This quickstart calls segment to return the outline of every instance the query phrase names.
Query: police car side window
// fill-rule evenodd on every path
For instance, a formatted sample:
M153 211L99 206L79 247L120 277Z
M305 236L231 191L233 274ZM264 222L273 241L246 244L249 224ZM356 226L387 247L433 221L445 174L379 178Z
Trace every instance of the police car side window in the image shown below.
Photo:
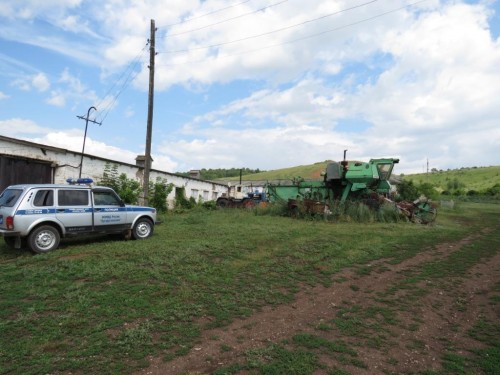
M11 207L13 207L22 193L23 191L24 190L12 189L6 189L0 196L0 206Z
M62 190L62 189L58 191L58 202L59 206L87 206L89 203L89 195L87 190Z
M94 191L93 196L94 194L94 204L97 205L106 205L119 206L120 202L116 196L116 195L110 192L104 191Z
M38 190L33 201L33 205L36 206L53 206L54 204L54 197L53 190Z

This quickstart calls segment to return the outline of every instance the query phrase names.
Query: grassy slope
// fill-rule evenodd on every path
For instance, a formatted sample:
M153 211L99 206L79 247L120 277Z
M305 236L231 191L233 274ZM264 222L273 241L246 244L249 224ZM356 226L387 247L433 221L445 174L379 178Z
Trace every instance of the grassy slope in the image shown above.
M301 177L307 179L314 179L321 178L321 173L324 172L329 161L323 161L325 162L320 162L310 165L304 165L281 169L263 172L254 174L246 175L242 176L242 179L246 181L275 180L278 179L291 179L297 177ZM238 181L240 177L234 177L229 179L233 181Z
M491 166L493 167L467 168L433 173L425 174L404 175L404 180L411 180L415 183L423 183L427 182L444 190L448 190L447 185L449 181L457 180L465 185L464 190L473 190L480 191L500 183L500 166Z
M443 190L448 190L447 186L448 182L456 180L465 185L463 188L465 191L472 190L480 191L500 183L500 166L493 166L489 167L468 168L425 174L427 173L418 174L404 175L404 180L410 180L417 184L427 182ZM241 178L246 181L266 180L287 179L291 179L295 177L301 177L307 179L314 179L321 178L321 173L324 172L329 161L325 161L309 165L305 165L275 170L255 174L245 175ZM239 181L239 177L234 177L230 180Z

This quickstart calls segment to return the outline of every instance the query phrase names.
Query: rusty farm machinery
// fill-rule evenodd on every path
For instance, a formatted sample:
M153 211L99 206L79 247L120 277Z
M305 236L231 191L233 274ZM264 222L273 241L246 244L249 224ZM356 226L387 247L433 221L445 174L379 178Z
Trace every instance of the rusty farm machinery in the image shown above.
M399 214L407 218L411 221L425 224L433 222L437 214L436 207L427 199L423 197L413 201L394 202L391 198L394 192L389 181L395 164L399 163L399 159L391 158L372 159L368 162L352 161L346 160L346 149L342 162L332 162L327 165L323 180L312 180L294 179L291 183L283 184L266 184L269 202L286 202L292 216L300 211L312 214L321 214L328 215L333 207L345 204L349 202L356 202L363 203L371 209L377 211L384 205L393 205Z

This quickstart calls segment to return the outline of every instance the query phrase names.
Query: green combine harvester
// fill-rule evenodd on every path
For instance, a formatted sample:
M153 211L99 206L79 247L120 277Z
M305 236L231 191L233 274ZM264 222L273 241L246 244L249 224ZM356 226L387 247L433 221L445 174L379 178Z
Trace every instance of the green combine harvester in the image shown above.
M437 213L436 209L426 198L421 198L413 202L395 202L391 199L394 192L389 181L395 164L399 163L399 159L391 158L372 159L368 162L350 161L346 160L346 149L344 155L344 160L340 162L332 162L327 165L323 180L312 180L294 179L290 184L267 184L267 190L270 202L286 202L292 215L297 214L301 210L313 214L327 214L335 204L344 204L348 201L362 202L374 210L378 210L382 204L394 204L402 215L406 216L412 221L426 224L434 221Z

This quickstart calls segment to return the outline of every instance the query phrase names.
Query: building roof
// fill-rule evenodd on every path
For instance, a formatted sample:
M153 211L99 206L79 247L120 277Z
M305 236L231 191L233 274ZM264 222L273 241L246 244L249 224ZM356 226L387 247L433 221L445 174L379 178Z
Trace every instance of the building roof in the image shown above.
M58 153L70 153L76 155L82 155L81 152L74 151L58 147L51 146L20 139L8 137L0 135L0 139L7 142L14 143L26 146L35 148L39 148L45 154L46 151L50 151ZM165 171L153 168L151 168L151 171L162 173L169 175L187 179L208 182L215 184L226 186L223 182L219 182L203 180L198 179L187 176ZM138 168L144 168L144 166L139 166L135 164L118 161L86 153L84 153L85 156L107 162L118 164L125 165ZM138 155L138 159L140 157L146 158L144 155ZM9 155L15 155L14 153ZM2 151L0 149L0 154Z

